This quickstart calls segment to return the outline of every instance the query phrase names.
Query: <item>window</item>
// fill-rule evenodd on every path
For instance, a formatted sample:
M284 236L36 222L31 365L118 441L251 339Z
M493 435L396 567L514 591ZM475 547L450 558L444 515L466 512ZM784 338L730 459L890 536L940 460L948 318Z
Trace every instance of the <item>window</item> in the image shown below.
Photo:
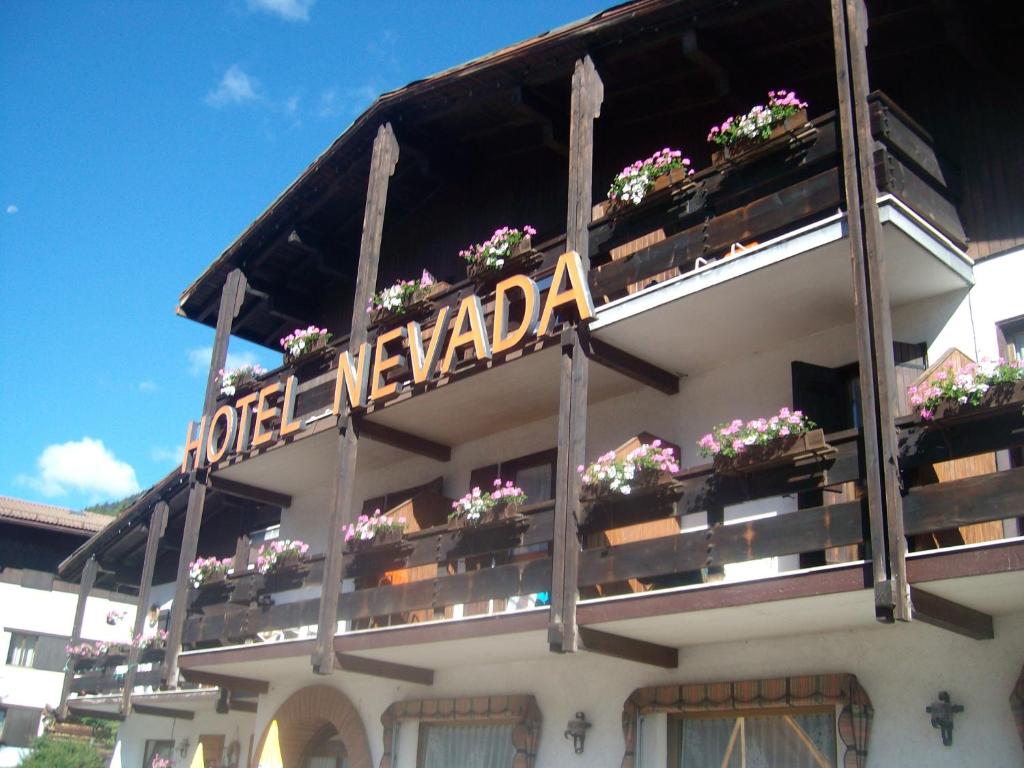
M278 539L280 536L280 524L276 524L266 528L255 531L249 535L249 563L255 563L259 549L265 543Z
M4 743L4 729L6 718L6 709L0 707L0 743Z
M16 632L11 632L11 638L7 658L7 664L11 666L24 667L34 667L36 647L39 639L38 635Z
M470 486L479 486L485 490L489 489L494 479L500 477L504 480L510 480L523 489L527 496L529 504L553 500L555 488L555 466L557 459L557 449L551 449L504 461L500 463L474 469L471 474Z
M1024 360L1024 317L1001 322L997 324L997 332L1000 354L1005 360Z
M175 744L173 740L146 740L143 760L141 768L153 768L154 758L158 758L170 761L173 765L174 751ZM162 762L158 761L156 765L160 766Z
M453 765L462 768L506 768L511 765L516 752L512 742L513 724L438 724L423 722L419 728L419 738L417 768L448 768Z
M727 768L774 768L781 765L790 768L833 768L837 765L836 732L834 708L815 710L756 710L734 713L702 713L674 718L674 727L670 732L670 761L673 768L704 768L708 766Z

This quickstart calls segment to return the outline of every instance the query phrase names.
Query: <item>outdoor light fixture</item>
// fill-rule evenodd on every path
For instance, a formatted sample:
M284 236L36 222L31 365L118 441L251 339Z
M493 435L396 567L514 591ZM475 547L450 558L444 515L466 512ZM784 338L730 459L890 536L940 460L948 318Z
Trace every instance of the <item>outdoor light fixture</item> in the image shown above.
M581 754L584 752L584 747L586 732L593 725L586 720L583 711L576 712L575 719L569 721L564 735L566 739L572 738L575 754Z
M950 695L945 690L938 694L938 699L925 709L930 714L932 727L940 731L943 746L952 746L953 722L953 715L964 712L964 706L951 703Z

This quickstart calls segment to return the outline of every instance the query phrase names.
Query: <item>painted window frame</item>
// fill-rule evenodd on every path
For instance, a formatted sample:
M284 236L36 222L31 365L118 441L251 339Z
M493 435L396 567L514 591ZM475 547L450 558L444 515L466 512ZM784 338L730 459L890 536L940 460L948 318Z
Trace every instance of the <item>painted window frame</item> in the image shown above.
M40 633L28 632L20 630L8 630L10 637L6 659L6 665L13 667L30 669L35 667L35 659L37 647L40 639ZM22 658L22 663L14 663L15 652L19 649L19 641L31 639L31 657L28 663L24 663L25 655L24 649L20 647Z

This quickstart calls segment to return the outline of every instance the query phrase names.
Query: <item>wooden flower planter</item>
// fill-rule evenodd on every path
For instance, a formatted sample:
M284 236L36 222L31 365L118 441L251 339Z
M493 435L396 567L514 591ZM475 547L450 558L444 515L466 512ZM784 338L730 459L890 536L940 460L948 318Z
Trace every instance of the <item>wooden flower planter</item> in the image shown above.
M370 312L370 325L383 329L387 329L404 324L410 321L420 319L430 314L434 306L434 298L448 291L451 286L445 282L439 281L434 283L421 293L418 298L399 311L375 309Z
M835 454L837 450L825 441L823 429L815 429L800 435L792 435L774 440L771 444L752 446L738 456L730 457L719 455L714 457L713 464L715 473L726 475L755 473L771 468L794 463L799 460L815 457L823 457Z
M163 660L166 650L166 641L154 641L151 645L140 650L140 655L139 659L141 663L151 663Z
M477 531L503 527L526 520L524 516L520 514L520 507L515 504L498 505L482 514L478 521L470 521L462 516L450 518L448 523L449 529L465 532Z
M962 405L954 401L946 401L935 408L933 419L927 423L939 427L965 423L989 418L995 413L1013 408L1024 408L1024 381L1004 383L990 387L978 405L966 404Z
M542 254L532 249L531 236L526 236L512 249L501 268L495 269L484 266L478 263L467 264L467 276L474 281L480 290L488 289L507 276L520 273L528 274L539 265L542 259Z
M314 345L299 355L293 356L289 354L284 354L284 365L287 367L299 367L321 360L328 347L328 341L327 337L322 336Z
M607 216L633 209L647 202L651 197L668 188L678 186L680 192L685 192L697 187L692 179L689 167L673 168L669 173L656 178L651 188L640 204L636 204L609 200L605 200L594 205L592 209L592 222Z
M98 664L100 657L92 656L93 655L85 656L77 655L72 657L71 658L71 664L74 671L79 672L91 669Z
M378 533L371 540L353 539L346 543L346 547L349 552L356 555L370 555L385 552L392 552L400 548L403 542L403 530L389 530Z
M712 152L712 163L716 166L734 165L749 162L772 152L785 143L801 129L807 125L808 121L806 109L802 109L787 118L780 124L775 126L767 139L742 141L730 146L723 146L719 149Z
M108 649L107 653L97 658L101 661L103 666L108 667L117 666L126 662L131 650L131 646L127 644L113 644Z

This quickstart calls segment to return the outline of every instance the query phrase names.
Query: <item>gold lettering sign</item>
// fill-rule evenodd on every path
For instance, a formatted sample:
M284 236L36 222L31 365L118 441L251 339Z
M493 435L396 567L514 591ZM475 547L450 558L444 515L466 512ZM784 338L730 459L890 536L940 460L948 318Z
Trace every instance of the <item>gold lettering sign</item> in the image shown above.
M520 347L530 336L543 337L552 333L559 318L566 319L566 314L585 321L595 316L595 311L580 257L575 251L560 255L542 306L539 285L527 275L513 275L500 281L495 288L493 324L489 335L481 299L473 293L462 298L455 313L450 305L441 308L426 340L420 323L413 321L380 334L373 346L365 342L356 349L339 353L332 413L340 416L346 408L363 410L370 401L380 401L401 392L404 383L387 378L408 365L412 385L422 385L451 372L463 352L471 352L478 362ZM214 413L208 426L205 416L199 423L189 422L181 471L189 472L191 456L199 459L201 449L209 463L215 464L232 451L241 452L273 442L276 433L283 438L301 431L303 423L295 414L298 382L294 375L238 399L233 406L223 405ZM522 312L512 319L513 307L521 302Z

